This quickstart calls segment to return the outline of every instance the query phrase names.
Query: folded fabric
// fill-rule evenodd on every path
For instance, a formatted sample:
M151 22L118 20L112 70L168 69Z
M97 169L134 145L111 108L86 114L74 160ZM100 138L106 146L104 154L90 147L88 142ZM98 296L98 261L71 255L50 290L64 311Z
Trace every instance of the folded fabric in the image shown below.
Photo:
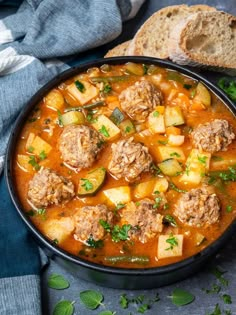
M120 34L122 29L122 22L134 16L145 0L112 0L108 1L102 0L29 0L23 2L16 14L7 17L0 21L0 151L0 190L1 194L0 205L1 220L0 225L0 249L2 254L0 261L0 315L8 314L13 315L40 315L40 282L39 278L40 262L37 247L28 234L28 232L18 216L11 201L1 172L8 139L14 122L21 109L35 92L53 77L70 66L54 58L76 54L109 42Z

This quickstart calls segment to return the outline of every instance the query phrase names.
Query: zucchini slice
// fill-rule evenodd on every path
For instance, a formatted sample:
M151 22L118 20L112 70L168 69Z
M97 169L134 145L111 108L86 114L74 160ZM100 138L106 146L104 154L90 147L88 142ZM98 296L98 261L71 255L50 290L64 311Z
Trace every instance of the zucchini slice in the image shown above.
M85 177L81 178L80 178L78 186L78 196L83 197L94 195L97 193L102 186L105 180L106 174L106 169L102 167L99 167L87 173Z

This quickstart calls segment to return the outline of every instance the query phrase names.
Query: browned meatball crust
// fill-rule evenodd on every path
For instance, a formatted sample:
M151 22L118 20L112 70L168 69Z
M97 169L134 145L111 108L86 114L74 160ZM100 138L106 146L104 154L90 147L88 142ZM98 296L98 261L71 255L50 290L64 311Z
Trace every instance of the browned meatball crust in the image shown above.
M228 122L227 120L216 119L210 122L204 124L200 124L191 134L194 146L199 149L208 152L213 153L219 151L226 151L228 146L232 142L235 137L232 126Z
M220 214L220 202L217 196L214 192L210 187L203 187L201 188L191 189L190 191L182 195L178 201L174 213L179 219L181 221L191 226L207 226L215 223L219 220Z
M154 108L162 103L162 95L160 91L150 82L146 80L142 80L137 82L120 93L119 98L122 110L128 114L132 119L138 122L144 122L150 113Z
M74 216L75 228L75 232L74 237L75 239L85 243L90 238L96 241L100 240L100 239L104 238L106 232L102 226L99 222L100 219L105 221L111 225L113 218L113 213L107 209L106 205L101 204L96 206L86 206L81 208L76 212Z
M108 166L109 171L115 178L119 179L123 177L128 181L132 181L136 179L142 172L149 171L152 161L152 157L148 152L148 148L141 144L133 142L133 136L127 140L121 140L116 143L112 144L111 149L112 147L112 158Z
M90 167L98 157L98 154L102 148L103 140L102 136L95 130L87 126L83 125L71 125L66 127L65 127L59 139L59 149L61 153L62 158L65 163L77 169L78 171L82 169Z
M144 243L148 241L148 239L155 237L158 233L162 232L163 228L163 217L157 210L154 206L154 201L146 198L136 203L132 202L126 205L126 207L122 210L121 215L122 219L121 220L122 224L129 224L133 227L129 232L130 238L138 239Z
M69 201L74 195L74 186L72 182L66 178L58 174L54 171L47 168L41 168L39 172L37 172L29 183L28 192L28 200L30 204L36 208L46 207L53 204L57 205L63 202Z

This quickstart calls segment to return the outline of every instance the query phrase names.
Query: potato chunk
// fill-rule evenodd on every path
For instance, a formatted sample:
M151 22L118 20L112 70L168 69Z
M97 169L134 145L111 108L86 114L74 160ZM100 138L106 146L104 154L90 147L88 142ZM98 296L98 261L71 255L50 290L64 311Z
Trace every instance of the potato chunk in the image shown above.
M52 240L57 240L59 244L60 243L63 242L72 232L74 229L74 223L72 219L68 217L63 217L65 218L55 219L50 219L46 221L43 228L46 235L46 236Z
M157 255L158 259L168 258L169 257L173 257L182 256L183 248L183 238L184 238L182 234L179 234L175 235L160 235L158 239L158 250Z
M88 82L83 80L77 80L71 84L66 88L67 92L71 95L77 100L78 100L81 105L83 105L97 96L99 92L99 90L94 86Z
M125 204L131 201L130 187L128 186L120 186L120 187L108 189L103 191L103 193L109 202L114 205L123 204Z
M174 158L177 160L182 162L185 161L185 155L182 149L178 147L159 146L157 146L155 151L157 159L160 161L166 160L167 159Z
M43 152L47 155L51 150L52 148L53 147L49 144L44 140L41 137L37 136L33 139L33 140L31 144L32 152L34 154L38 155L42 152Z
M107 117L105 115L101 115L99 116L98 116L96 121L92 124L95 129L99 132L100 132L104 139L105 140L110 140L110 141L115 139L119 136L121 132L119 128Z
M51 91L45 96L44 101L47 107L54 110L62 110L64 105L64 98L62 94L59 90L55 89L54 89Z

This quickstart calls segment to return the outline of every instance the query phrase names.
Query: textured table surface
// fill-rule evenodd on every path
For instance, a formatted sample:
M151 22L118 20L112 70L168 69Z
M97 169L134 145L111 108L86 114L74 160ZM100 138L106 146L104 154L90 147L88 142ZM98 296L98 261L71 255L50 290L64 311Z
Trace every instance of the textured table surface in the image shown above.
M127 309L122 309L119 304L119 299L122 293L126 293L129 298L144 294L147 299L152 298L158 293L161 300L155 304L144 314L151 315L185 315L189 314L194 315L202 315L209 314L216 315L227 314L224 310L231 310L231 314L236 314L236 238L235 235L218 254L217 256L212 258L211 262L202 270L193 276L187 279L169 286L151 290L133 291L120 290L101 287L84 281L71 275L59 266L52 259L44 269L42 273L42 293L43 315L52 314L55 304L59 301L63 299L75 301L75 314L92 315L108 309L114 312L118 315L130 315L138 314L136 305L132 305ZM92 59L95 56L100 56L109 49L122 42L131 38L146 19L157 10L165 6L184 3L182 1L172 0L147 0L137 16L131 21L127 22L124 26L123 32L118 39L96 51L92 51L88 58ZM79 303L79 293L84 290L98 290L104 295L104 305L93 311L87 310ZM170 298L171 293L176 288L181 288L189 291L195 295L195 301L191 304L182 307L178 307L172 304ZM198 4L199 2L213 6L236 15L236 0L221 0L197 1L186 1L187 4ZM51 273L57 273L63 275L71 283L68 289L61 291L54 290L47 287L47 279ZM229 280L228 286L222 285L210 271L215 265L226 271L224 277ZM219 294L208 294L202 289L209 289L215 284L221 285L221 290ZM225 304L222 298L222 294L230 294L232 298L232 304ZM201 73L214 82L218 76L216 73ZM217 303L220 305L221 313L213 312ZM79 60L83 59L84 56L79 56ZM1 11L0 17L5 12Z

